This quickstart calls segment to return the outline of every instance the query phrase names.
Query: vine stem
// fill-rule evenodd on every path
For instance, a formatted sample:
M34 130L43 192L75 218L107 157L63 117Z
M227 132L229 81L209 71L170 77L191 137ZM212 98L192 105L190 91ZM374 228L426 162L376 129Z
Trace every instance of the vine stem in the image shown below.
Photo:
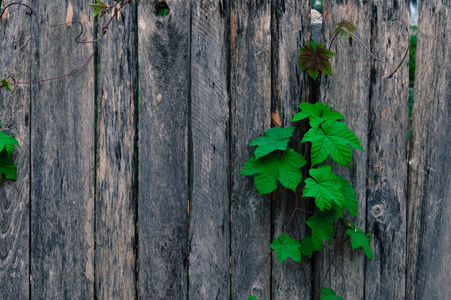
M26 13L29 15L30 15L34 12L33 11L31 7L27 5L22 3L14 2L15 3L11 3L6 6L5 7L2 11L0 15L0 19L1 19L3 15L7 8L13 5L21 5L26 7L31 11Z

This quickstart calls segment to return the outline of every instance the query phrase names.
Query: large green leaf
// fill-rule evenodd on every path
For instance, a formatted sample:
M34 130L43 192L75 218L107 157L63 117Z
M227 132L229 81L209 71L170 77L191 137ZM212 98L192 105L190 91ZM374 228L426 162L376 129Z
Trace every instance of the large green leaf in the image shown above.
M0 132L0 152L6 149L7 152L9 156L12 155L12 154L14 150L14 145L17 145L20 149L20 146L16 139L15 139L11 136L8 135L3 132Z
M296 127L292 126L287 128L277 127L271 128L265 131L265 136L257 138L250 143L250 146L257 146L254 153L257 159L270 153L276 150L286 151L289 139L292 135L295 128Z
M308 256L310 258L311 258L314 251L317 251L322 249L326 247L322 244L317 247L316 248L313 244L312 238L308 236L305 236L301 241L301 248L300 250L301 254Z
M301 262L301 253L299 249L301 245L297 240L293 239L283 232L279 237L279 238L274 240L269 246L274 249L278 259L279 263L284 262L289 256L293 261Z
M312 128L304 135L302 142L306 142L308 141L312 142L312 149L311 154L312 166L323 162L330 155L333 160L338 163L345 166L350 167L351 156L352 154L349 144L354 148L363 150L358 139L354 133L348 129L345 123L334 121L326 121L321 124L321 127L316 129Z
M331 121L335 121L339 119L343 119L344 118L340 113L336 111L331 111L330 105L325 105L320 102L316 102L315 104L307 103L300 103L298 107L302 110L298 113L297 113L291 121L293 122L301 120L309 117L310 126L315 129L319 127L320 124L327 120Z
M249 300L258 300L258 298L256 297L251 295L247 295L248 299Z
M328 289L324 287L321 288L321 293L322 293L320 297L321 300L343 300L343 298L338 296L336 296L335 291L332 289Z
M311 228L312 232L312 240L314 248L318 248L322 247L324 239L329 242L334 232L334 228L333 224L335 220L335 216L336 212L333 210L326 210L324 211L316 211L314 215L307 220L307 225Z
M278 180L285 187L290 189L295 192L297 187L302 179L302 173L300 169L302 167L307 163L303 156L292 149L288 148L286 152L282 153L277 151L258 159L254 156L249 159L245 164L240 174L243 175L253 175L257 173L254 180L256 187L260 194L270 193L278 188Z
M312 177L305 180L306 185L305 185L303 193L303 197L314 197L316 205L322 210L328 209L328 210L332 208L332 200L340 207L344 207L344 198L341 189L342 184L339 177L333 174L330 165L325 166L321 166L316 169L310 169L309 173Z
M319 74L320 71L326 74L332 75L330 61L329 63L329 58L336 55L326 48L323 43L317 44L312 38L312 42L307 43L305 46L300 49L299 62L301 70L307 69L307 72L315 81Z

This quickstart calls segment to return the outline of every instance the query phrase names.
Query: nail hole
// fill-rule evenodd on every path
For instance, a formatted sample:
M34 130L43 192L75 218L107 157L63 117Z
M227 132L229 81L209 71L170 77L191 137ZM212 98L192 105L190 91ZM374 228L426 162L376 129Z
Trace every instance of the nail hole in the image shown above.
M154 10L156 15L162 17L164 17L168 15L170 11L169 7L165 1L156 1L154 4Z

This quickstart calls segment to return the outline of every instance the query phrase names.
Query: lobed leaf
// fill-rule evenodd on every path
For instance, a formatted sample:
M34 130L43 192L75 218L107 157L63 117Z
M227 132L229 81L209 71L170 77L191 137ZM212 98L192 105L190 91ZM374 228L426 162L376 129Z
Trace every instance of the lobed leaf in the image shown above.
M324 287L321 288L321 293L322 293L320 297L321 300L343 300L343 298L336 295L333 289L328 289Z
M245 164L240 174L243 175L253 175L257 173L254 180L255 185L260 194L260 195L270 193L278 188L278 180L285 187L290 189L295 192L297 187L302 179L302 173L300 169L302 167L307 163L303 156L292 149L288 148L283 154L277 151L258 159L254 156L249 159Z
M330 63L328 59L335 55L334 53L329 50L325 48L324 43L316 44L312 37L312 42L307 43L305 46L300 49L299 62L301 70L307 69L307 72L315 81L319 74L320 71L326 74L332 75Z
M14 145L17 145L20 149L20 146L16 139L15 139L11 136L8 135L3 132L0 132L0 152L2 152L5 148L7 153L10 157L13 153L14 149Z
M358 202L357 197L354 190L352 186L346 178L340 176L339 178L342 186L341 186L340 190L343 195L344 199L344 205L347 209L348 212L352 215L356 216L357 214L358 206Z
M315 104L307 103L300 103L298 107L302 110L298 113L297 113L291 121L293 122L301 120L309 117L310 126L315 129L319 127L323 122L328 120L331 121L335 121L339 119L345 119L340 113L336 111L331 111L330 105L325 105L320 102L316 102Z
M313 242L311 237L307 236L305 236L301 241L301 247L300 251L302 255L305 255L311 258L314 251L318 251L326 247L322 244L317 247L314 246Z
M314 216L313 216L307 220L307 225L311 228L312 232L312 240L314 248L321 248L323 245L323 241L326 240L329 242L334 232L334 228L333 224L335 220L335 210L326 210L324 211L319 211L315 212Z
M292 126L287 128L277 127L271 128L265 131L265 136L257 138L250 143L250 146L257 146L254 153L257 159L266 155L276 150L280 150L285 151L288 145L289 139L293 134L294 128L296 127Z
M358 29L355 27L353 22L345 20L344 20L336 25L339 26L331 33L336 33L340 31L341 31L340 36L341 38L345 38L347 36L347 32L341 29L345 28L351 33L352 33Z
M294 261L301 262L301 253L299 249L301 245L297 240L293 239L286 234L282 233L277 240L277 237L269 246L274 249L279 262L280 263L284 262L289 256Z
M321 127L316 129L312 127L304 136L302 142L310 141L312 144L311 156L312 166L323 162L330 155L333 160L338 163L345 166L350 167L350 163L352 154L349 145L356 149L360 149L363 150L357 137L353 132L348 129L345 123L334 121L324 121L321 125Z
M316 204L321 211L328 210L332 209L332 201L334 202L341 208L343 207L345 202L343 194L341 190L342 185L339 177L333 174L330 165L321 166L316 169L310 169L309 173L312 177L305 180L306 185L305 185L303 193L303 197L314 197Z
M373 252L370 246L370 236L365 234L361 229L352 224L355 228L349 228L346 230L346 234L350 235L351 241L352 249L356 249L360 247L362 247L366 256L371 260L372 260L373 256Z

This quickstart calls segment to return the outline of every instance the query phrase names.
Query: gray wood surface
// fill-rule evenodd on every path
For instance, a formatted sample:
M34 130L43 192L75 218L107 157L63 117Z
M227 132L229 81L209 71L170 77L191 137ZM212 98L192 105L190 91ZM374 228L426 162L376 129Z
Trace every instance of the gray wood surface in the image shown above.
M259 271L270 251L271 235L271 207L269 195L260 196L254 186L254 179L250 176L239 175L244 164L254 154L254 147L249 147L250 141L264 134L264 131L270 128L271 110L271 0L249 1L233 0L231 4L230 36L231 58L231 164L231 245L232 299L246 299L250 286L252 294L262 300L271 299L271 265L269 259L252 286L252 281Z
M336 55L331 58L332 76L322 74L320 80L318 101L331 106L332 110L338 111L345 117L344 121L350 129L357 135L364 150L352 150L351 169L344 167L329 160L335 174L344 177L349 180L355 191L359 204L356 218L345 212L345 216L365 231L367 185L368 151L368 119L370 84L370 70L371 58L361 45L354 39L348 37L343 39L338 36L333 42L330 49ZM318 293L323 285L327 288L333 288L337 295L346 299L364 299L364 271L365 263L369 263L362 250L352 250L349 241L342 245L336 245L337 242L342 242L349 236L345 233L346 227L341 219L335 222L335 234L328 247L315 255L315 267L314 285ZM319 42L325 42L328 47L333 36L332 32L337 28L337 24L345 19L352 21L358 30L356 34L369 47L370 33L370 19L368 15L370 8L369 3L364 4L360 1L350 1L346 3L335 1L325 1L324 6L322 38ZM336 251L335 258L326 277L327 270L333 258L335 247Z
M451 260L451 237L450 233L451 223L451 158L450 154L451 142L449 135L451 128L450 118L451 114L451 51L449 47L449 41L451 37L451 1L420 1L419 12L418 39L416 58L416 73L414 97L411 151L409 166L408 232L407 239L408 249L406 299L447 299L451 294L451 270L448 265Z
M0 185L0 299L27 299L29 295L29 198L30 166L30 116L29 112L30 104L30 91L28 85L13 86L13 94L4 88L0 90L0 131L12 136L19 142L21 149L16 148L13 160L17 167L17 181L3 181ZM0 21L0 79L11 76L17 81L29 81L30 77L29 67L31 60L31 32L32 17L26 14L29 10L19 6L10 6Z
M84 70L70 77L48 82L31 85L32 100L31 125L31 241L32 267L31 298L36 299L86 299L93 298L94 284L94 144L95 121L94 108L94 61L90 61ZM92 9L82 1L65 1L60 0L49 2L33 2L32 61L31 79L43 79L68 73L82 65L93 52L93 46L89 44L77 44L74 40L79 34L80 28L76 25L51 28L50 26L72 20L80 20L84 27L84 38L92 39L93 35L93 26Z
M188 288L187 284L188 244L188 195L189 191L188 180L188 134L190 91L189 70L190 13L189 1L181 0L169 2L170 13L165 17L155 15L154 6L142 0L138 8L139 56L139 91L140 95L139 112L139 202L138 210L139 266L139 297L143 299L186 299Z
M98 80L97 95L97 146L96 153L97 157L96 184L96 295L98 299L134 299L136 295L136 232L135 228L137 197L137 94L137 4L122 9L111 24L107 34L103 36L99 44L97 75ZM108 20L103 19L101 25Z
M299 49L310 40L310 1L273 1L271 26L272 30L272 118L283 127L294 125L302 126L302 122L293 123L289 122L299 110L298 106L300 102L308 101L308 81L307 74L301 71L298 63L299 55ZM272 255L272 299L310 299L311 295L309 287L311 274L311 265L309 259L304 259L302 264L308 281L304 279L302 267L299 263L288 260L279 264L277 257ZM295 207L296 194L280 186L277 192L273 194L272 211L273 226L272 240L280 236L287 224ZM305 222L308 215L298 211L297 216L301 232L301 237L296 222L294 218L285 232L291 237L299 240L308 234ZM301 148L299 143L293 141L289 144L303 155L306 149ZM308 203L303 199L299 198L298 208L307 209ZM299 138L299 130L295 130L295 135Z
M216 0L201 0L191 2L192 15L191 52L191 123L190 142L192 151L190 157L190 203L189 248L190 252L189 261L189 299L230 299L230 240L229 155L229 121L228 60L229 56L227 27L229 19L229 11L228 2Z
M369 120L368 153L367 232L371 234L371 246L375 255L371 262L366 261L365 272L365 297L373 299L405 299L406 220L407 164L407 131L408 109L408 65L406 61L398 72L390 79L383 78L385 71L384 65L374 61L371 65L371 82L369 98ZM375 55L393 65L399 64L408 46L408 38L405 26L401 21L390 21L395 18L409 19L408 12L408 1L391 1L385 0L369 4L371 8L371 49Z

